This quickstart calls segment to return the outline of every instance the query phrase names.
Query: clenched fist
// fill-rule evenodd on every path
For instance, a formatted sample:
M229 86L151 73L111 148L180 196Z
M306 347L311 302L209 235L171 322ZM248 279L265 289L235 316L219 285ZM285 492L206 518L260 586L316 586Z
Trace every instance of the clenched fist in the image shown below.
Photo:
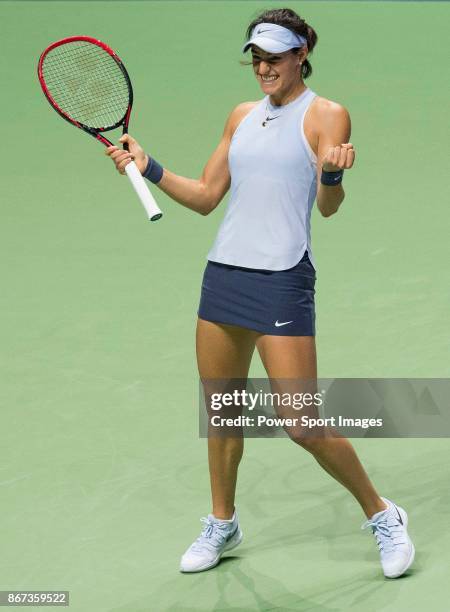
M355 157L355 151L351 143L345 143L334 147L330 147L322 162L322 169L327 172L335 172L341 169L348 169L352 167Z

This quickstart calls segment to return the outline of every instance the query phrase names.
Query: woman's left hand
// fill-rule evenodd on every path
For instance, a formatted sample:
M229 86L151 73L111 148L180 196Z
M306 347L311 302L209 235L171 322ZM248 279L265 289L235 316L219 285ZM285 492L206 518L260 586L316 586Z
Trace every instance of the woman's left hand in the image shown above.
M322 162L322 169L327 172L335 172L344 169L348 169L352 167L355 157L355 151L351 143L345 143L334 147L330 147Z

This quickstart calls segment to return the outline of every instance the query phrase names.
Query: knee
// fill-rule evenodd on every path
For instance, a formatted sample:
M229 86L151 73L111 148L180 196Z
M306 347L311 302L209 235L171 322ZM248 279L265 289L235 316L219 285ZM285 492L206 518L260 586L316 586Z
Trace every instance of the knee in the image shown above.
M314 455L319 452L322 445L324 441L323 438L318 437L314 437L305 433L299 433L290 435L291 440L298 445L309 452Z

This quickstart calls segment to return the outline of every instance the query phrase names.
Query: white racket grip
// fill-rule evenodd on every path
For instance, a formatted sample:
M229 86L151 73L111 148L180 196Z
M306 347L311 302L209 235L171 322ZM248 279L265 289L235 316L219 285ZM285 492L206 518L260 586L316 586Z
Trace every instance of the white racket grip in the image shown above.
M136 165L135 162L131 162L125 166L125 171L133 186L133 187L146 211L148 216L151 221L156 221L162 217L162 213L157 204L144 180L144 179Z

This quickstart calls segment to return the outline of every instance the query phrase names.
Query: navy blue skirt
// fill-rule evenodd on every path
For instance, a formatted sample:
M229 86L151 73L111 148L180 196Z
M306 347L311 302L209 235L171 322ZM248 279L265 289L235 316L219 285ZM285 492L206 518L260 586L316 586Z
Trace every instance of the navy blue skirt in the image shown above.
M209 261L204 272L198 316L204 320L238 326L256 331L263 334L283 336L315 336L315 308L314 299L316 274L306 251L304 256L296 266L287 270L278 271L256 270L227 265Z

